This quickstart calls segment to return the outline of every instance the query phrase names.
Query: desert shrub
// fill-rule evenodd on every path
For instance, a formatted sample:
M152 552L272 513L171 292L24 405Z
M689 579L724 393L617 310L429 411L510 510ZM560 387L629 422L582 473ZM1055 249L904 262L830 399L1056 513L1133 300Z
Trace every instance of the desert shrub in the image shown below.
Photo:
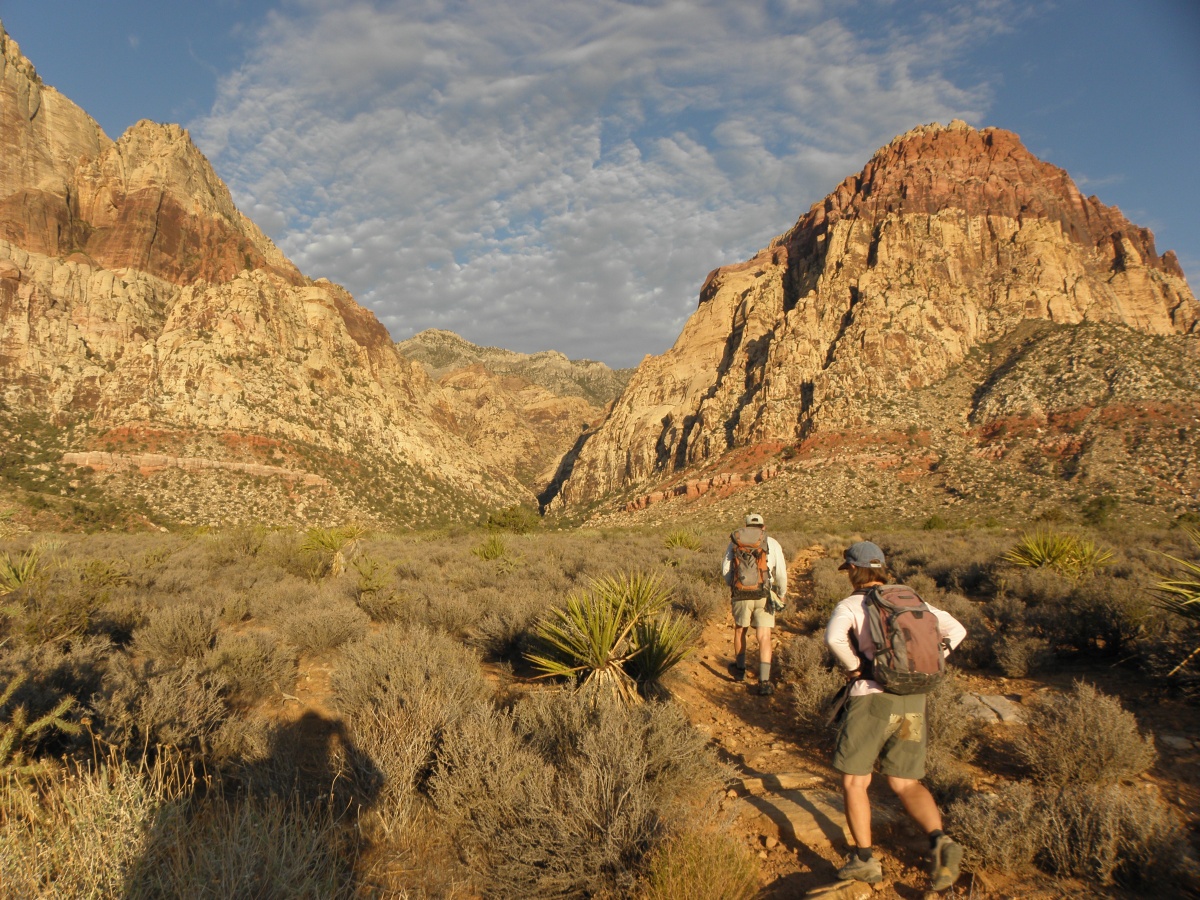
M364 611L351 603L326 596L306 605L295 611L281 628L287 640L303 653L317 654L326 652L363 637L369 629L370 619Z
M811 572L813 587L813 599L808 608L804 611L805 619L814 623L823 625L828 619L837 603L851 593L851 588L845 573L837 570L841 563L839 559L823 558L814 560Z
M487 527L511 532L519 534L525 534L537 529L541 522L538 512L533 508L521 505L514 505L500 511L488 514L486 522Z
M1082 781L1058 792L1047 806L1047 833L1039 860L1051 872L1094 879L1102 884L1163 885L1179 873L1184 861L1186 840L1180 823L1173 810L1154 793L1141 788L1112 783L1096 785Z
M643 885L637 896L643 900L679 900L686 897L695 900L745 900L757 895L759 887L759 863L747 847L716 830L684 830L660 843L646 861Z
M213 559L219 564L230 564L257 557L262 550L269 532L266 526L260 524L230 527L210 537Z
M1153 764L1156 756L1153 739L1140 734L1135 717L1123 708L1118 699L1103 694L1086 682L1076 681L1070 693L1044 696L1029 709L1026 732L1016 741L1017 751L1039 782L1056 786L1077 783L1107 785L1141 774Z
M673 581L669 583L669 589L672 595L674 608L702 623L725 611L729 600L729 589L721 580L709 574L707 579L696 578L683 573L677 573Z
M1047 635L1052 635L1058 646L1097 656L1124 656L1143 632L1145 623L1152 611L1152 598L1137 585L1122 579L1100 575L1081 578L1074 586L1062 605L1052 611L1045 609L1036 617Z
M973 780L964 765L972 760L978 748L977 727L970 718L962 714L961 703L964 691L958 679L952 674L926 695L926 726L928 730L925 783L941 803L948 803L970 792Z
M890 569L898 580L908 583L914 574L923 573L933 578L942 589L972 594L983 592L989 588L994 578L994 562L1003 538L976 531L935 531L880 535L876 541L886 552Z
M221 633L214 648L205 659L206 668L220 677L232 697L242 702L252 702L263 697L291 689L296 679L296 657L282 648L274 635L256 631L243 634Z
M356 575L353 591L353 597L358 606L375 622L393 622L399 618L404 598L397 594L382 563L374 556L369 553L363 553L353 561L352 566Z
M175 748L189 760L218 762L225 760L254 757L261 749L264 736L258 726L246 720L232 717L223 697L224 683L214 674L205 671L196 660L188 660L176 668L156 672L152 664L138 664L119 656L106 672L102 693L93 699L93 707L99 719L99 735L106 744L122 754L137 757L163 746Z
M189 603L184 603L150 611L145 624L135 630L133 637L134 648L137 652L170 664L187 659L198 659L204 656L211 648L215 639L217 617L213 609Z
M128 899L195 896L198 886L204 886L202 896L227 897L271 896L319 900L355 897L353 870L354 846L326 805L301 802L300 798L250 795L231 798L217 796L192 805L185 817L173 811L157 817L145 852L130 873L124 895Z
M1003 585L1005 592L1027 604L1030 609L1037 607L1050 608L1061 606L1069 597L1074 586L1070 579L1051 569L1031 568L1018 568L1005 573Z
M974 792L947 807L947 817L955 835L965 847L972 865L996 871L1017 874L1031 866L1048 839L1048 819L1045 795L1029 782L1014 782L1003 785L996 793Z
M1193 630L1200 622L1200 563L1169 554L1166 558L1173 563L1175 568L1169 577L1158 582L1155 589L1158 607ZM1174 676L1200 654L1200 645L1198 645L1169 672L1167 677ZM1200 529L1187 527L1185 531L1196 549L1200 551Z
M1047 670L1052 664L1055 658L1048 641L1027 631L1023 628L1003 629L992 646L996 663L1005 676L1013 678L1021 678Z
M64 771L36 786L9 781L0 787L0 880L7 896L44 900L63 897L126 897L129 875L145 852L156 823L171 814L170 799L162 787L130 766L105 766L98 771Z
M819 731L825 727L825 708L845 681L823 641L823 636L819 635L797 635L787 646L786 653L781 654L780 676L790 684L797 725L806 730Z
M264 587L249 596L249 611L251 616L277 628L281 626L294 615L295 611L316 598L320 593L320 587L308 580L292 575L288 575L273 584Z
M1026 603L1019 598L1010 595L1002 591L983 605L983 612L995 631L1002 634L1012 629L1024 628L1026 624Z
M437 742L470 712L489 701L491 693L480 671L477 657L463 645L445 635L420 627L409 629L393 626L343 647L340 664L331 679L338 709L343 713L360 749L383 774L385 792L394 800L403 800L406 793L427 778Z
M666 834L671 823L682 823L720 787L719 772L702 738L674 707L655 704L627 707L609 700L593 700L555 690L524 699L508 716L492 711L479 711L446 737L431 784L431 798L449 824L465 862L477 875L479 892L492 896L574 897L584 894L630 896L647 852Z

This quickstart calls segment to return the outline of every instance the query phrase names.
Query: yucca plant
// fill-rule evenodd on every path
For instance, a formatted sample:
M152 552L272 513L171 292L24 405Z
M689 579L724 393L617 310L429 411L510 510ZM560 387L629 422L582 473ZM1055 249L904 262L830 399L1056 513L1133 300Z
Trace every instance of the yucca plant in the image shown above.
M347 560L352 558L361 540L366 534L366 529L356 524L350 524L345 526L330 528L311 527L307 530L300 549L314 558L313 574L316 578L325 575L337 578L344 573Z
M1156 586L1157 599L1156 604L1161 608L1194 625L1200 624L1200 565L1168 555L1164 554L1181 568L1178 577L1159 582ZM1172 677L1200 654L1200 646L1196 646L1167 676ZM1200 530L1188 528L1187 533L1195 544L1200 548Z
M503 558L507 551L507 546L503 538L499 535L492 535L479 545L472 549L472 554L485 561L490 561Z
M535 628L546 652L527 654L527 659L547 677L556 676L576 679L581 690L607 693L627 702L638 702L638 677L651 678L655 683L682 658L678 645L692 635L680 625L667 626L673 618L662 616L672 598L656 575L626 573L592 580L587 591L569 595L563 608L554 610ZM648 653L646 669L638 670L634 660Z
M700 625L689 616L668 612L637 624L633 630L632 641L636 651L626 664L626 668L639 684L644 695L653 698L664 698L668 693L662 683L663 676L690 654L699 636Z
M698 551L702 545L699 536L693 531L689 529L675 529L668 533L664 540L665 546L669 549L680 548L694 551Z
M1112 563L1112 552L1097 545L1092 541L1072 534L1045 529L1038 530L1024 534L1018 543L1001 558L1014 565L1037 568L1049 568L1071 578L1078 578Z
M37 575L41 567L41 555L37 549L31 549L15 560L5 552L0 559L0 596L4 596L18 589L31 580Z

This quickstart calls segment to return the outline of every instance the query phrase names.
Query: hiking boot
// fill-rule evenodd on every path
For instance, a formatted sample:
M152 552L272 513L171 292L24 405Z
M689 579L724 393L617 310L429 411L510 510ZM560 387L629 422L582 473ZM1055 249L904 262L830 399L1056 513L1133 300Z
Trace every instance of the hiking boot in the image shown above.
M735 682L744 682L746 677L746 669L743 667L738 667L735 663L731 663L728 668L731 676Z
M836 877L843 881L858 881L873 884L883 881L883 873L881 864L877 858L873 857L865 861L860 860L856 852L851 851L845 864L837 870Z
M946 835L942 835L938 839L932 851L932 860L930 868L931 890L940 891L952 886L959 876L959 867L963 852L962 847Z
M773 683L769 681L764 681L759 683L758 694L765 696L770 695L774 693L775 687Z

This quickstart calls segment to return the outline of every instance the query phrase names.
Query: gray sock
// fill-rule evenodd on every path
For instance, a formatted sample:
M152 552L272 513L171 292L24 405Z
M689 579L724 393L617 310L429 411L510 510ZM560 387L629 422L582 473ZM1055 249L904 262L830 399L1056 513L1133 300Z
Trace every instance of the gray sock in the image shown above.
M759 682L765 682L769 681L771 664L770 662L759 662Z

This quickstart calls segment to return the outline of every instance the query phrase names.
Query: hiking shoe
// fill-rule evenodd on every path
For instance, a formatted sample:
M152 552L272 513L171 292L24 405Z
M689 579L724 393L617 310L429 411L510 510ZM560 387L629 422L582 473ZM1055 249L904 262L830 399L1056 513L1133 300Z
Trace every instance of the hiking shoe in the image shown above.
M883 873L881 863L877 858L873 857L865 861L859 859L856 852L851 851L845 864L837 870L836 877L843 881L858 881L871 884L883 881Z
M735 682L744 682L746 677L746 669L743 667L738 667L735 663L731 663L728 668L731 676Z
M959 867L963 852L962 847L946 835L942 835L938 839L932 851L932 860L930 868L931 888L935 891L940 891L952 886L959 876Z
M775 687L773 683L769 681L760 682L758 689L758 694L764 696L774 694Z

